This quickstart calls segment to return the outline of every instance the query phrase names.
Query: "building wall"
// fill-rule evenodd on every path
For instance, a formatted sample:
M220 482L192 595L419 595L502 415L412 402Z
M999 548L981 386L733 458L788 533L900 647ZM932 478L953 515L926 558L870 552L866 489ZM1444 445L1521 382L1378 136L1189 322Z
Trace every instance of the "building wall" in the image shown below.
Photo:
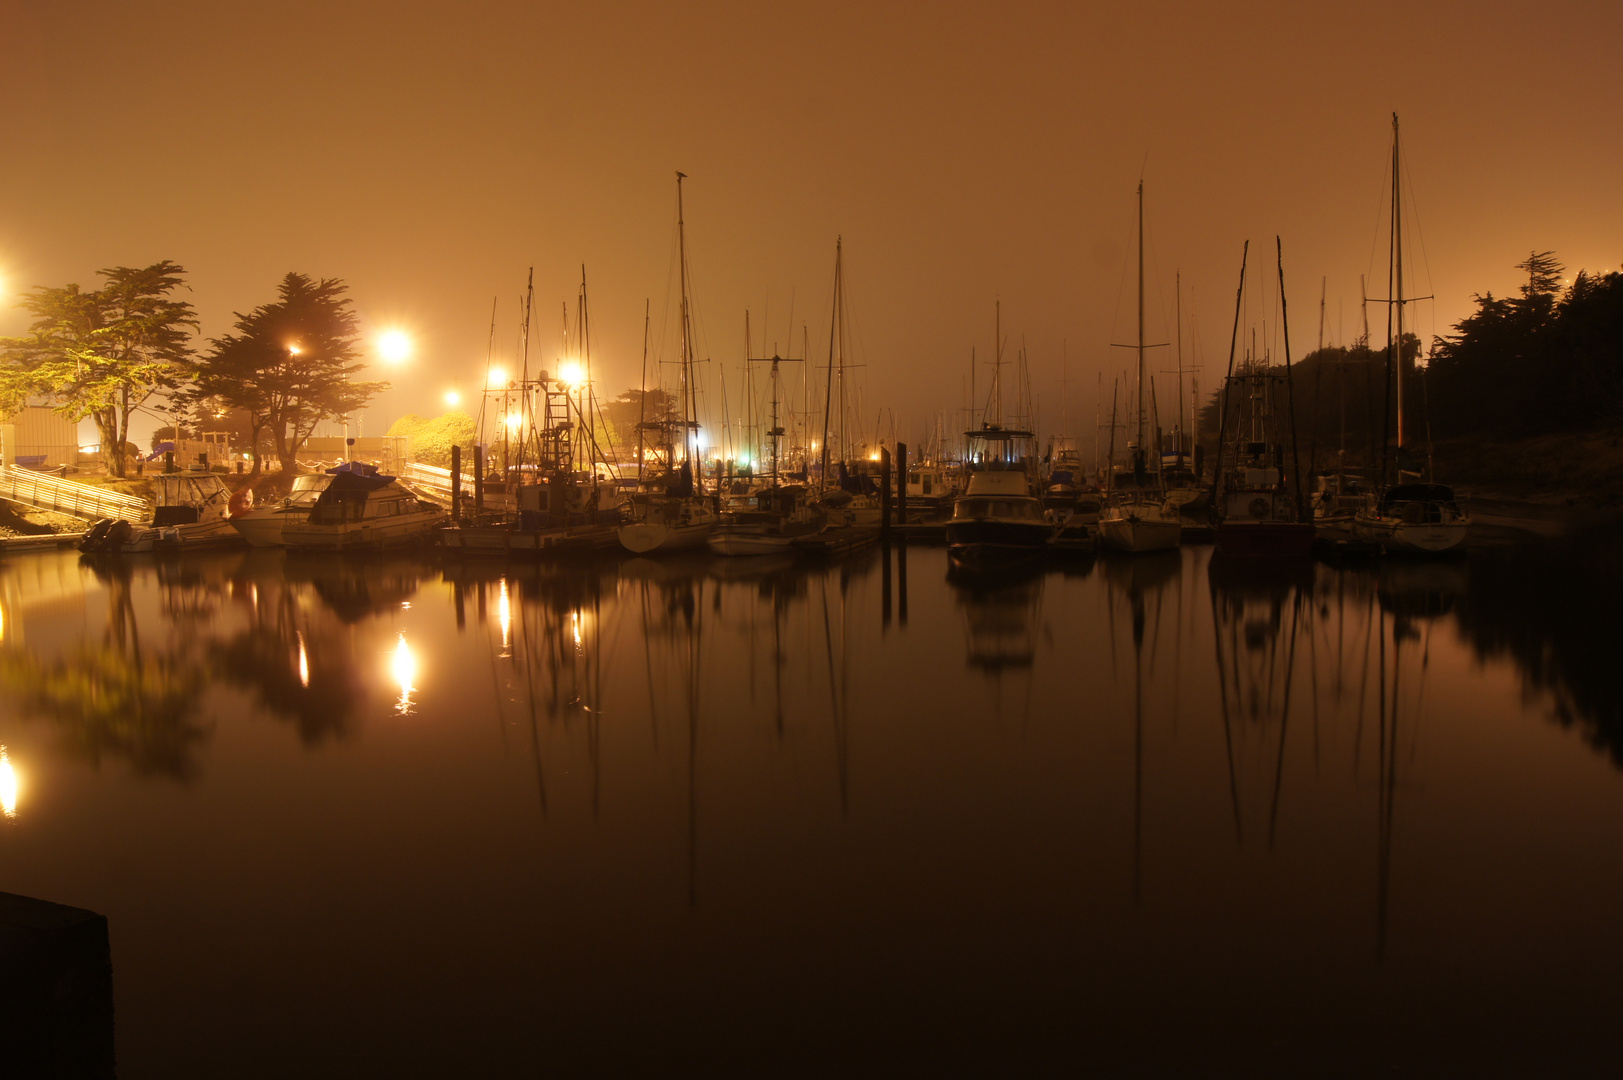
M59 415L46 406L28 406L11 416L0 418L0 455L6 464L14 464L17 459L44 456L46 467L77 463L79 446L77 424Z

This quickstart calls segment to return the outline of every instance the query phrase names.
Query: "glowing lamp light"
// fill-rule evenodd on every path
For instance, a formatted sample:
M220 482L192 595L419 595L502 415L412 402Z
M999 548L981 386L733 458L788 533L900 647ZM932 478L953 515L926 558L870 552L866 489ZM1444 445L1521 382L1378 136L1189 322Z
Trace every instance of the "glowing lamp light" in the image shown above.
M509 413L505 419L505 423L510 431L517 431L522 427L523 421L523 416L519 413Z
M489 369L487 380L487 388L499 388L505 386L507 382L507 374L504 368L498 367L493 367Z
M287 348L288 353L293 356L300 356L303 350L296 344L294 345L289 345Z
M573 361L562 361L559 366L557 378L559 382L567 386L579 385L584 379L584 369L580 363Z
M413 346L411 338L403 331L393 330L382 334L378 341L378 350L383 359L390 363L401 363L412 354Z
M444 404L449 407L454 407L460 404L461 398L459 393L454 390L447 390L443 396Z

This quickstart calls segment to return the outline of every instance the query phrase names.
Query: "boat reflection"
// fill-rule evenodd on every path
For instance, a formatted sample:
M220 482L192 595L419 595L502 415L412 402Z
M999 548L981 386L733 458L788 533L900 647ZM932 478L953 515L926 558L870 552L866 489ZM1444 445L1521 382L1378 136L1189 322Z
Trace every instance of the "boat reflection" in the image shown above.
M970 667L995 677L1008 670L1022 670L1032 668L1037 652L1045 569L1040 559L1033 557L1015 563L983 568L950 560L947 575L966 624L967 662Z

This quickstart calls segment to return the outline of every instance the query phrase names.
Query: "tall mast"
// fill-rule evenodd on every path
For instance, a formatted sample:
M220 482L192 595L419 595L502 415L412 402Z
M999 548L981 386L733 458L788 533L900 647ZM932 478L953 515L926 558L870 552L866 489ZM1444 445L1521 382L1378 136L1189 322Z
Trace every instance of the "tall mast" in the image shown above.
M1144 317L1144 260L1143 227L1143 187L1142 179L1137 189L1138 205L1138 301L1137 321L1138 337L1137 352L1138 358L1137 401L1137 445L1141 455L1145 454L1144 441L1145 409L1144 404L1145 370Z
M825 413L823 425L823 441L821 457L820 488L826 489L828 481L830 413L833 398L832 387L836 347L836 339L840 324L841 270L842 238L837 237L829 355L825 387Z
M691 468L692 398L690 385L691 371L691 346L687 270L685 251L685 226L683 210L682 181L687 175L678 171L676 175L678 191L679 273L681 296L681 368L682 420L684 445L683 464Z
M1176 334L1177 406L1174 435L1174 448L1175 460L1180 467L1183 463L1183 445L1184 433L1182 420L1184 407L1182 355L1181 348L1182 325L1181 316L1181 270L1175 272L1175 318L1177 325Z
M1392 271L1394 286L1393 298L1396 315L1396 326L1391 355L1396 366L1396 391L1397 447L1401 452L1405 441L1403 346L1404 318L1401 213L1401 184L1398 115L1393 112L1392 231ZM1398 465L1400 477L1403 466L1400 453Z
M1001 408L1001 352L1002 346L1001 331L1000 300L995 302L995 346L993 400L993 421L1001 426L1003 419Z

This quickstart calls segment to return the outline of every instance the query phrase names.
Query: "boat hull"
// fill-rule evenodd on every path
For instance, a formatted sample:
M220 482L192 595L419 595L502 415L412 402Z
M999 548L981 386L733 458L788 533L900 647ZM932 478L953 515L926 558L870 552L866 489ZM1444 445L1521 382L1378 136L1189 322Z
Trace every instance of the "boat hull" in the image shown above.
M1438 555L1463 552L1468 538L1470 524L1469 520L1458 520L1449 522L1411 523L1383 515L1359 514L1353 519L1353 531L1356 538L1376 543L1387 553Z
M1313 523L1258 521L1224 521L1217 526L1215 532L1216 553L1229 557L1260 558L1306 558L1311 556L1315 532Z
M288 522L282 531L283 545L290 550L329 551L370 550L384 547L403 546L428 540L444 521L443 514L428 515L403 515L391 521L376 523L365 519L340 525L303 522Z
M977 519L949 520L945 526L947 542L950 550L961 554L975 551L991 557L1001 552L1025 554L1044 549L1054 532L1053 526L1041 520L1017 520Z
M230 518L231 527L253 547L282 547L282 532L289 515L279 508L261 511L253 511Z
M720 530L711 533L706 539L706 543L711 551L721 556L751 556L777 554L790 551L794 537L780 535Z
M684 525L640 522L619 527L618 536L620 544L629 551L639 554L694 548L705 544L708 536L715 530L714 520Z
M113 527L126 526L123 530L97 532L94 527L80 542L79 550L88 553L112 554L172 553L235 546L243 544L243 539L224 517L208 521L171 526L154 526L121 521L110 523Z
M1126 553L1139 553L1169 550L1178 547L1182 538L1183 524L1176 509L1157 503L1129 503L1110 508L1100 516L1095 528L1100 543L1113 550Z
M507 526L464 526L444 528L439 535L441 545L451 551L472 556L538 555L542 553L564 554L569 552L599 550L618 546L617 529L611 526L536 530Z

